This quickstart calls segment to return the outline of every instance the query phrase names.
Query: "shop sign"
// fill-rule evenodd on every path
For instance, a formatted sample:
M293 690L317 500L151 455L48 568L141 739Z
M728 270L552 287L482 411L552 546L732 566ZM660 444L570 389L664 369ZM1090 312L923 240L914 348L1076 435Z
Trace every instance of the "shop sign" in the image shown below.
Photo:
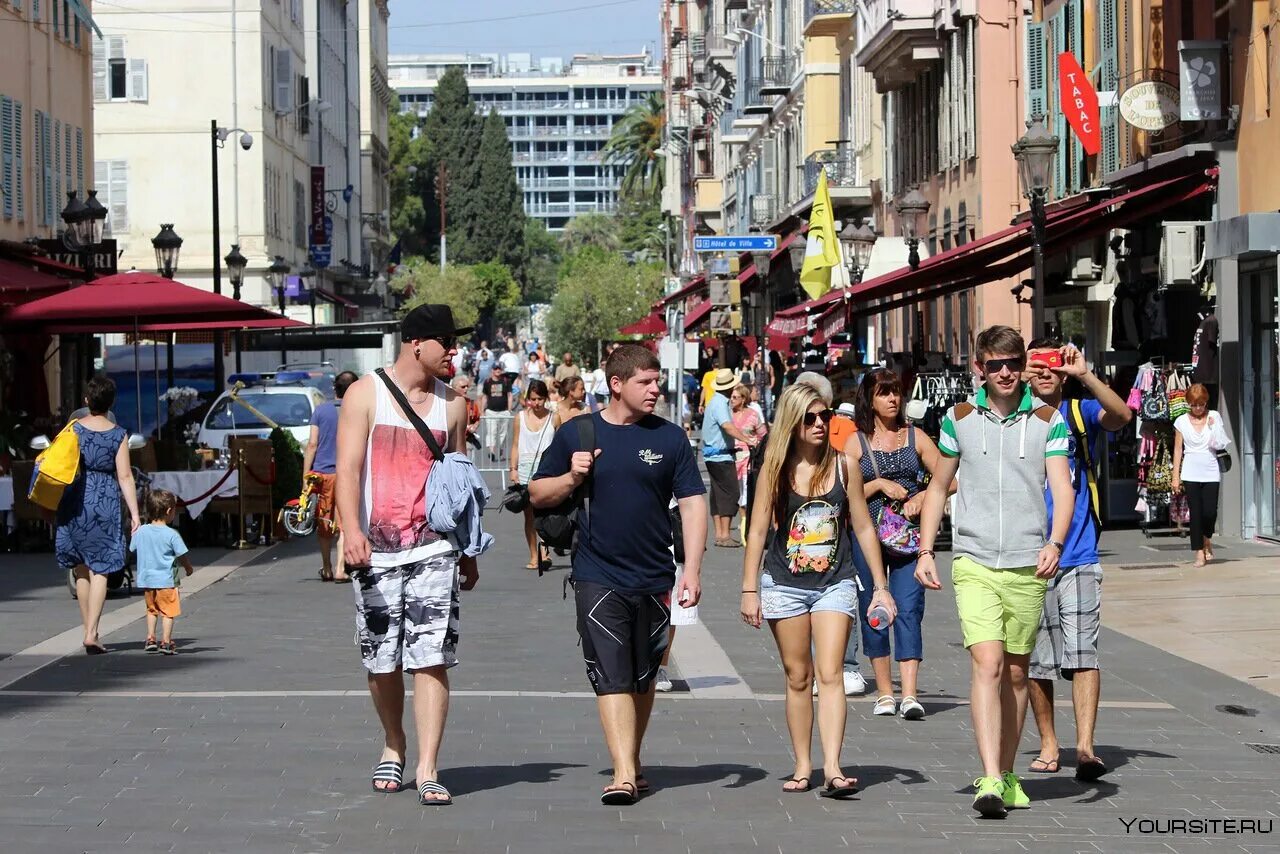
M1219 120L1223 119L1222 96L1222 56L1224 43L1220 41L1179 41L1181 109L1180 118L1187 121L1200 121Z
M117 262L118 256L116 240L108 238L84 252L71 252L60 239L42 239L37 242L38 247L54 260L66 265L86 269L86 256L91 256L93 270L95 277L114 275L118 272Z
M310 203L311 207L310 244L322 244L327 242L324 227L324 221L326 213L325 190L325 167L321 165L312 165L311 170Z
M775 317L768 326L766 330L767 334L789 338L802 335L807 331L808 321L806 317L800 316Z
M1166 129L1179 121L1179 95L1177 90L1169 84L1159 81L1148 80L1137 83L1125 90L1120 96L1119 105L1121 116L1131 125L1143 131L1156 132Z
M823 319L821 327L823 338L828 340L841 332L845 331L847 322L847 313L842 305Z
M1072 52L1064 52L1058 55L1059 106L1086 154L1097 155L1101 147L1098 94Z

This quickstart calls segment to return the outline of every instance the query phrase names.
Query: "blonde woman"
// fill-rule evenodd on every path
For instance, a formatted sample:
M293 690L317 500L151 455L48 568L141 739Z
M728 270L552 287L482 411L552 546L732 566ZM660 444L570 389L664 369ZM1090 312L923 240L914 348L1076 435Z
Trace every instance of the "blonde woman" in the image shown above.
M795 756L794 776L783 785L784 793L808 792L813 772L811 746L814 713L811 687L816 670L818 689L818 719L826 797L844 800L857 792L857 778L846 776L839 761L847 711L842 669L845 650L859 608L852 535L856 535L871 572L875 587L868 610L883 606L892 618L897 611L889 590L877 534L868 511L861 474L827 441L832 409L812 386L796 383L781 395L757 485L746 546L740 610L743 621L756 628L767 620L778 647L786 677L786 718ZM770 528L774 535L766 550Z

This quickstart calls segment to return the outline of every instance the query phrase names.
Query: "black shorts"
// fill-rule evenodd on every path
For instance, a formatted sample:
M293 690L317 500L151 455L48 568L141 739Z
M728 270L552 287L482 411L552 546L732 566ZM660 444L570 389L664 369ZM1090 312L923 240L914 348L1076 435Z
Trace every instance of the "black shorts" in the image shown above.
M740 487L736 472L736 466L733 461L705 462L710 484L710 511L712 516L731 517L735 515L739 507Z
M596 694L647 693L668 645L668 630L670 622L669 594L636 594L620 592L599 584L579 580L575 585L578 627L588 677Z

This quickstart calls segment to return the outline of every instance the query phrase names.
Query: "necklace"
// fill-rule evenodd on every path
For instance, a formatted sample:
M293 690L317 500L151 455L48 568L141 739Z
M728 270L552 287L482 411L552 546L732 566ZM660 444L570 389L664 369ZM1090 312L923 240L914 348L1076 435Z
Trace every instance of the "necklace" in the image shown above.
M873 435L871 444L873 449L888 453L896 451L901 447L900 438L901 430L895 430L888 434L892 439L883 439L887 432L882 432L877 425ZM877 439L881 443L877 447ZM892 447L886 447L886 445L892 445Z
M393 364L389 372L396 385L406 397L411 404L416 406L426 402L430 398L430 393L424 391L421 398L416 400L406 391L403 385L399 380Z

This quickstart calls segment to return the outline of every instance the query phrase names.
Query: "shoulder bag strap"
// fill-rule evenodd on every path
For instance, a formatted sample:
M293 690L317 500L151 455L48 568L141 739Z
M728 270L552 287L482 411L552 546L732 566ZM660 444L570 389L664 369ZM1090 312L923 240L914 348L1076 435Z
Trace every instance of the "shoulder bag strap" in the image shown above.
M864 454L868 459L873 470L873 479L879 479L880 475L877 463L872 449L869 442L864 434L860 430L857 434Z
M404 394L382 367L374 371L386 386L409 420L424 440L433 457L437 461L443 460L445 455L439 444L426 424L414 410ZM447 405L447 400L437 398L442 405Z

